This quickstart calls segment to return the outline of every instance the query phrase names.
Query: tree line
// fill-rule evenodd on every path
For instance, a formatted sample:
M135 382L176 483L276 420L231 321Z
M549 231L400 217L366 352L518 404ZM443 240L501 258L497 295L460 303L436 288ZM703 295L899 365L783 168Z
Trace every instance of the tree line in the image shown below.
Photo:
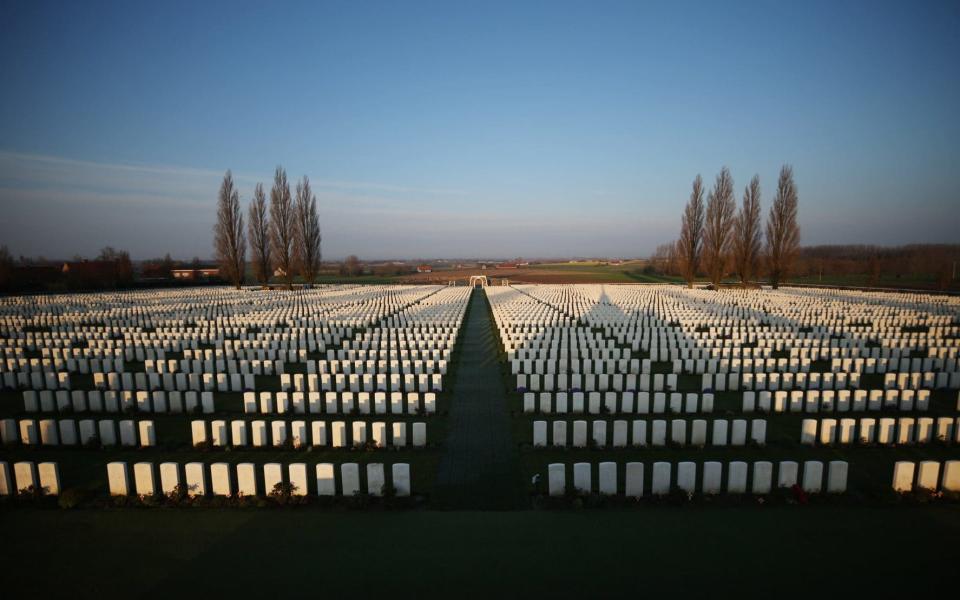
M658 248L654 260L670 260L690 288L700 272L706 274L714 289L732 272L742 285L749 285L764 274L776 289L791 270L799 249L800 231L797 223L798 195L791 166L785 164L781 169L774 198L764 228L762 222L760 179L756 174L745 188L739 212L736 206L734 180L726 167L722 168L709 192L705 191L703 181L699 173L694 179L690 196L682 215L680 235L675 242Z
M304 176L295 186L295 193L291 194L286 172L282 167L277 167L268 205L263 185L257 182L247 211L248 217L246 229L240 203L240 196L229 169L225 174L219 191L217 207L217 219L214 229L214 249L222 277L239 289L245 279L247 242L249 238L254 279L262 285L267 283L273 274L281 277L288 287L292 287L293 277L298 273L307 284L314 281L320 268L321 256L321 233L315 196L312 192L308 177Z

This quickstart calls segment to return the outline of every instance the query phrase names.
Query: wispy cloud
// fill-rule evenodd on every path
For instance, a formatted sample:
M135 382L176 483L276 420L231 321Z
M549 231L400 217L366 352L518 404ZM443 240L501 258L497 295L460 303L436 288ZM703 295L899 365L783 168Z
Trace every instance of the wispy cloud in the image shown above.
M105 185L121 186L133 178L140 180L145 176L171 178L186 182L222 177L224 172L212 169L165 165L89 161L53 156L0 150L0 181L15 181L26 184L78 183L78 175L81 184L97 177ZM310 177L311 185L316 188L388 193L417 194L435 196L468 196L467 192L455 189L407 186L388 183L318 179ZM269 185L272 174L260 175L234 171L234 178L239 182L253 184L259 181Z
M135 257L144 258L170 252L179 257L210 256L215 194L223 173L214 169L160 165L89 161L0 150L0 235L15 253L53 256L90 255L106 244L129 249ZM583 253L582 247L609 246L611 252L635 245L638 235L649 239L664 235L665 225L654 215L596 210L594 206L545 212L520 204L503 208L505 202L494 203L459 190L340 180L311 179L318 198L324 239L324 256L336 258L355 253L366 257L468 255L535 255L539 252ZM236 171L234 175L244 189L258 180L269 186L270 179Z

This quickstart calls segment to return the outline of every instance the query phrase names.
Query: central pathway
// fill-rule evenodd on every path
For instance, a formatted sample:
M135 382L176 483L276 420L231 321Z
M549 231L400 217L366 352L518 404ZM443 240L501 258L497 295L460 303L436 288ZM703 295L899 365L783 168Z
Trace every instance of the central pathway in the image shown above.
M523 507L524 499L517 448L512 438L508 399L498 361L498 343L486 295L483 290L475 289L472 295L460 343L449 417L449 427L444 453L439 465L436 484L437 507L441 508L458 509L509 510Z

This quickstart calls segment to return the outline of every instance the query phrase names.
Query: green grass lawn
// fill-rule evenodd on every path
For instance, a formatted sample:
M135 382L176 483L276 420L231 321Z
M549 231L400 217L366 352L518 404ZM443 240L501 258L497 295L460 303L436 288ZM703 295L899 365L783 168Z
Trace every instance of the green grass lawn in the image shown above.
M543 270L564 274L571 282L584 283L589 283L593 281L599 281L615 283L677 283L679 279L660 275L643 273L641 263L632 262L616 265L594 262L587 263L549 263L532 265L530 269Z
M312 597L421 597L442 594L456 597L525 596L581 597L642 596L652 594L766 596L795 593L816 597L876 593L942 594L955 585L956 538L960 533L960 507L851 508L830 506L754 507L654 507L641 510L486 512L287 510L132 509L59 511L19 510L0 512L3 540L4 590L18 595L99 597L247 596L253 591Z

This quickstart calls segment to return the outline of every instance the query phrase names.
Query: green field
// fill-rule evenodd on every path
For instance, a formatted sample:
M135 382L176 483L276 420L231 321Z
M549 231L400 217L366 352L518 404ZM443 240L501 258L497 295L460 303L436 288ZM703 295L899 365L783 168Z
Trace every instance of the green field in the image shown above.
M619 283L674 283L680 280L676 278L643 272L644 263L640 261L632 261L617 265L597 262L577 263L546 263L533 265L529 268L534 272L543 270L551 274L564 276L570 283L587 283L596 282Z
M640 510L471 512L402 511L396 512L171 509L90 511L14 510L1 513L5 590L42 597L69 595L85 598L249 595L251 589L306 596L367 597L380 593L402 598L438 595L478 598L496 594L506 596L598 597L706 593L749 597L798 594L822 596L906 593L913 595L942 594L956 584L956 541L960 531L960 511L957 506L935 508L755 507L651 507Z

